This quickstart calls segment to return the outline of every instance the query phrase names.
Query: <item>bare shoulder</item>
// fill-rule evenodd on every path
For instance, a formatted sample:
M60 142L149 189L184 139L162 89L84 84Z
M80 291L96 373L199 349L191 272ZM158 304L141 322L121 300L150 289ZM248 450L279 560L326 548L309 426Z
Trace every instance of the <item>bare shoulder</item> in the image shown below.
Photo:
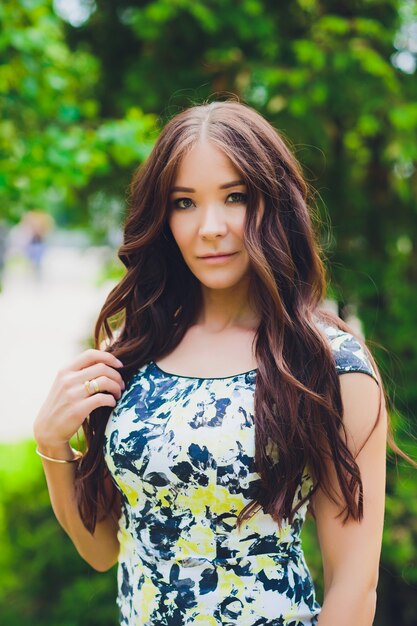
M385 400L382 388L372 376L362 372L351 372L339 377L343 410L343 423L346 430L348 446L355 457L371 434L382 441L386 441L388 420Z

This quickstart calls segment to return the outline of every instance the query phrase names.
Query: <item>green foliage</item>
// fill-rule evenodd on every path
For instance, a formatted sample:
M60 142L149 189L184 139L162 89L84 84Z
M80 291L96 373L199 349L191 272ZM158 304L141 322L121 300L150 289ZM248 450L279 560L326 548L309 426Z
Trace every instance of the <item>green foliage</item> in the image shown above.
M14 626L113 626L117 621L118 611L114 601L117 593L115 568L104 574L97 572L81 559L70 540L57 522L52 511L40 460L35 454L32 442L0 446L0 477L2 488L0 503L0 610L3 623Z
M87 174L83 168L89 149L89 135L83 132L82 123L91 120L97 114L97 105L93 95L93 85L97 78L98 66L94 57L82 52L71 53L63 40L61 23L54 15L48 2L37 1L29 3L2 2L0 13L0 52L3 62L0 68L2 122L0 128L1 153L0 168L2 172L0 191L1 207L8 207L8 214L16 218L24 208L38 208L64 200L68 188L83 185Z
M0 67L0 213L12 220L17 220L26 209L43 209L52 212L59 222L77 225L87 223L89 212L84 209L94 203L95 179L101 180L115 170L135 166L148 155L154 140L155 115L144 115L136 105L129 108L122 120L101 120L95 90L100 77L100 67L96 58L82 49L71 51L65 41L62 21L53 12L51 2L44 0L16 3L8 0L0 6L0 53L2 60Z

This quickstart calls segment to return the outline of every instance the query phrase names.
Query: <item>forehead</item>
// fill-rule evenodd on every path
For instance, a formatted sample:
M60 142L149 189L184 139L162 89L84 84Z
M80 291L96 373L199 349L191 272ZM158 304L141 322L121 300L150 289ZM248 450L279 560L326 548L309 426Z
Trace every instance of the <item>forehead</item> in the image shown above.
M202 182L209 183L213 182L217 185L239 178L241 175L225 152L215 145L207 140L199 140L184 156L179 163L174 177L174 181L176 185L192 186Z

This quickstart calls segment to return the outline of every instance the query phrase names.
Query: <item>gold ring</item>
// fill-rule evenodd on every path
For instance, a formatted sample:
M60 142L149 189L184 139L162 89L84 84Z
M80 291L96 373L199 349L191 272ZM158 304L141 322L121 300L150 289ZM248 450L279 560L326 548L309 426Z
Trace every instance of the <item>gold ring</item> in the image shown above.
M88 380L84 382L84 385L89 396L100 391L100 388L98 383L96 379L91 379L93 380ZM94 391L91 390L91 387L93 387Z

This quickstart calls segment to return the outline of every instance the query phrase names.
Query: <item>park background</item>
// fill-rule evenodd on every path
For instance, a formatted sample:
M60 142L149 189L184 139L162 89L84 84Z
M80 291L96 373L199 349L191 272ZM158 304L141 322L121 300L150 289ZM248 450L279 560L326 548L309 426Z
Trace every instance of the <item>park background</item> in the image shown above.
M100 574L84 563L52 514L39 457L35 455L30 427L58 368L91 343L93 325L105 297L124 270L116 257L126 206L126 191L133 171L147 157L164 123L184 107L209 99L236 97L256 108L287 137L314 191L329 276L329 299L345 319L356 319L381 369L390 398L390 413L398 443L416 459L417 405L417 201L417 7L415 1L296 0L284 4L271 0L55 0L4 0L0 5L0 226L8 236L0 299L0 392L2 400L0 436L0 621L11 626L109 626L117 624L115 569ZM415 626L417 622L417 472L391 455L388 460L387 505L375 626ZM41 212L52 216L55 227L45 235L46 251L38 267L19 250L19 236L26 217ZM307 523L304 535L306 556L320 595L322 590L320 557L312 523Z

